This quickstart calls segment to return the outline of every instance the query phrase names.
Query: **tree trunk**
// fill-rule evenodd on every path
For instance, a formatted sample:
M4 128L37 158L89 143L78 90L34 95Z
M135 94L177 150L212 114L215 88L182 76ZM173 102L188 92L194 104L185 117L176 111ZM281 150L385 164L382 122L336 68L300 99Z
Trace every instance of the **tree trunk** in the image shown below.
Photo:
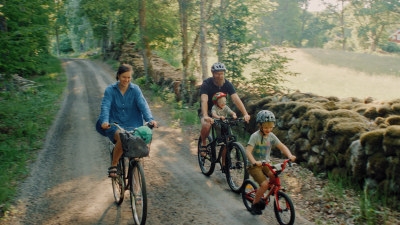
M220 27L219 26L218 35L218 50L217 48L218 61L222 62L223 60L224 62L223 57L225 50L225 41L223 27ZM221 20L225 20L222 17L224 16L227 0L220 0L220 12L219 10L220 18ZM220 26L223 24L221 23L220 23Z
M181 28L182 48L182 60L183 72L182 77L180 94L181 96L181 100L185 101L184 96L186 92L186 86L188 74L189 57L188 50L188 22L187 7L189 3L189 1L185 0L178 0L179 4L180 24Z
M205 12L206 4L207 0L201 0L200 11L200 53L201 69L202 73L201 80L208 78L208 65L207 61L208 57L208 50L206 41L207 27L205 26L206 16Z
M150 47L148 37L146 33L146 0L139 0L139 21L140 39L141 43L139 44L142 55L144 68L143 68L146 79L146 83L150 83L150 78L153 78L153 71L151 62L151 58L152 56Z

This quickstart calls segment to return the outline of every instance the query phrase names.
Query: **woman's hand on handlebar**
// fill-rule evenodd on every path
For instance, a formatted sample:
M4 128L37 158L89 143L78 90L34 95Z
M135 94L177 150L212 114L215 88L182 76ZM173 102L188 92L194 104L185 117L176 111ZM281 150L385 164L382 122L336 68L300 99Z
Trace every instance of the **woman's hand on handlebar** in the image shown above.
M149 124L151 127L158 128L158 124L157 121L153 120L149 122Z
M107 122L105 122L101 124L101 128L105 130L109 129L111 127L109 123Z

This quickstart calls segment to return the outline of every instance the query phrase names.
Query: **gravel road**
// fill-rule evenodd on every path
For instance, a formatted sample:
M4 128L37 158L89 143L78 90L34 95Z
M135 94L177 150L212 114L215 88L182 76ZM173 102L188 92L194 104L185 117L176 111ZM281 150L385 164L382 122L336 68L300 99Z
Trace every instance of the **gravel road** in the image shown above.
M114 72L101 63L78 59L68 59L63 62L68 78L68 82L62 107L47 136L45 145L38 155L36 162L31 165L31 175L20 185L18 197L10 218L1 222L5 224L47 224L133 224L128 193L123 204L119 207L114 204L110 179L106 173L109 163L107 140L95 131L94 126L99 112L102 95L106 86L114 81ZM202 175L197 163L195 135L186 130L171 125L163 107L149 101L154 115L161 127L155 129L150 155L144 162L145 174L147 183L149 203L147 224L183 224L231 224L278 224L274 216L272 206L268 207L261 216L253 216L245 208L239 195L231 192L218 165L214 173L209 177ZM312 224L297 212L295 224Z

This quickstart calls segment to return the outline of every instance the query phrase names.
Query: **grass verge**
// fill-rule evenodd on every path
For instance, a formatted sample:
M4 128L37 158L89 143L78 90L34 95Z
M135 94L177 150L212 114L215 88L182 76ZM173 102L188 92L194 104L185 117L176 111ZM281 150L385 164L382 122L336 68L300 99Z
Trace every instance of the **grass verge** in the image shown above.
M46 74L39 76L29 78L29 80L34 81L34 85L24 90L22 90L10 80L2 80L0 84L0 161L0 180L2 181L0 185L0 217L2 217L15 196L17 186L19 181L29 175L29 173L27 165L36 158L37 150L41 149L44 143L45 136L59 109L62 94L66 85L66 77L62 70L61 63L58 59L54 58L49 60L51 66L46 66Z

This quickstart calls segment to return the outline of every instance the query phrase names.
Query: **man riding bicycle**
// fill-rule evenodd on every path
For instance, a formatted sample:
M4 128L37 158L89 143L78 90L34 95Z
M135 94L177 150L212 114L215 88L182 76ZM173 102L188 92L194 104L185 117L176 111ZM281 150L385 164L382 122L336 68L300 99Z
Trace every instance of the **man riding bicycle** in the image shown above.
M212 64L211 71L213 76L204 80L201 86L200 91L201 108L199 112L199 116L201 121L201 130L200 134L202 142L201 151L206 151L207 139L210 132L211 126L214 122L214 120L211 116L211 110L214 103L212 102L213 97L217 92L221 92L230 96L233 102L242 113L246 122L249 122L250 118L245 108L243 103L239 97L233 85L230 81L226 80L224 76L226 71L225 64L219 62ZM223 155L225 159L226 149L224 149Z

